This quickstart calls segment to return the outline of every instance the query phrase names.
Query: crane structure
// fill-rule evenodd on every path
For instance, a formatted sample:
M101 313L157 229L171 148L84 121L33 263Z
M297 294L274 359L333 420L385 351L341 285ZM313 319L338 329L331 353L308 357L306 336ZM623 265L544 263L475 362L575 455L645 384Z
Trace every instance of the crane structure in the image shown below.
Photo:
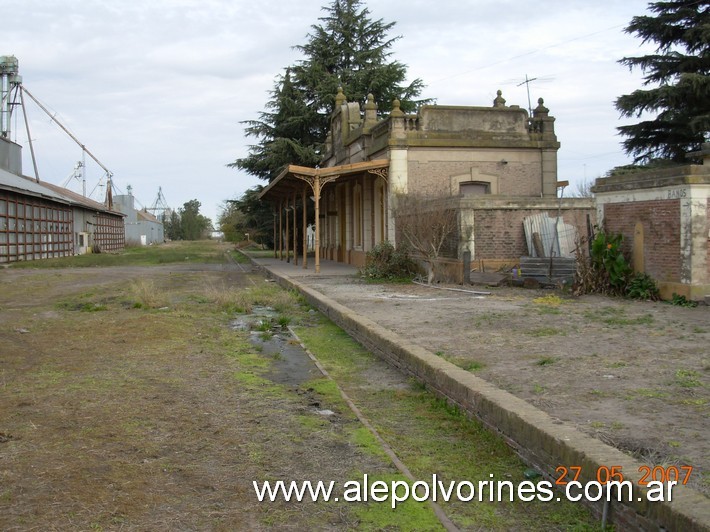
M51 120L75 142L82 150L82 160L87 154L99 165L104 172L107 181L105 203L109 211L113 206L113 185L112 178L114 174L73 134L31 93L27 89L22 83L22 78L18 75L19 65L17 58L13 56L0 56L0 137L10 138L12 112L17 105L22 107L31 155L35 172L35 180L39 183L39 175L32 140L30 133L24 98L25 94L43 111L49 116ZM85 173L86 163L82 162L82 174Z
M158 217L158 212L164 217L170 214L172 210L168 205L164 195L162 191L162 187L159 185L158 192L156 198L151 207L146 208L147 211L152 213L154 216Z

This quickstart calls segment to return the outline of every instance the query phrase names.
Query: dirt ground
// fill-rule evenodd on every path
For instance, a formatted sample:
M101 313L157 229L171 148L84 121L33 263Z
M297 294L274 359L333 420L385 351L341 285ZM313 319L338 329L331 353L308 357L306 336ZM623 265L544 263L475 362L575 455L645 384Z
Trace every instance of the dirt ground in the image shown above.
M289 522L297 528L310 529L314 523L347 528L347 514L342 507L258 505L252 490L251 480L289 477L342 479L350 468L388 472L390 467L361 453L334 430L316 432L299 420L301 416L317 417L308 394L252 389L244 376L252 376L254 356L243 335L230 330L222 313L204 308L211 287L245 287L262 278L222 265L134 267L51 270L1 270L0 278L0 530L227 530L268 529L270 524ZM153 283L154 308L135 308L138 297L130 287L137 281ZM310 452L292 442L308 440Z
M683 308L660 302L639 302L596 296L573 298L548 290L531 290L509 287L498 288L472 287L468 289L491 292L488 296L478 296L440 288L462 288L457 286L385 285L368 284L355 278L308 277L299 280L354 310L523 399L556 417L603 441L633 454L650 465L693 465L689 484L708 495L710 490L710 307Z
M0 269L0 530L255 530L438 529L432 511L406 505L395 513L386 505L330 503L258 503L252 488L252 480L332 480L340 484L366 472L374 478L402 478L386 454L348 408L331 382L300 361L296 369L287 350L271 352L270 341L255 342L251 337L272 332L242 328L243 294L251 294L253 315L267 292L281 318L293 318L302 334L320 342L319 352L329 369L418 478L430 478L433 471L452 479L489 479L489 472L520 483L527 468L503 443L460 414L450 412L409 379L388 368L315 313L250 269L233 263L42 270ZM585 508L564 501L560 503L482 504L453 503L444 510L464 530L592 530L598 527ZM363 308L383 308L390 303L415 312L423 291L416 287L382 288ZM428 289L426 299L446 302Z

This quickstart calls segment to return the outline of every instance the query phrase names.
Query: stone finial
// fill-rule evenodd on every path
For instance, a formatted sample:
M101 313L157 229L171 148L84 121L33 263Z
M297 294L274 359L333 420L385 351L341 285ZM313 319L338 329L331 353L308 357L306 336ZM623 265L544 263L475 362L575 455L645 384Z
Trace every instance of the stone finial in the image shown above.
M343 90L342 86L338 86L338 92L335 98L335 103L337 108L338 107L344 103L346 102L346 97L344 93L343 94Z
M494 107L505 107L506 101L502 96L502 92L501 90L497 90L497 97L494 99L493 104Z
M403 111L400 108L400 102L398 99L394 99L392 103L392 110L390 114L390 116L395 117L403 117L404 115Z
M549 109L544 106L544 102L543 98L539 98L538 101L538 105L533 111L533 116L538 117L544 117L548 116L549 112Z
M374 96L371 92L367 96L367 101L364 106L364 124L366 129L374 126L377 122L377 112L378 106L374 100Z

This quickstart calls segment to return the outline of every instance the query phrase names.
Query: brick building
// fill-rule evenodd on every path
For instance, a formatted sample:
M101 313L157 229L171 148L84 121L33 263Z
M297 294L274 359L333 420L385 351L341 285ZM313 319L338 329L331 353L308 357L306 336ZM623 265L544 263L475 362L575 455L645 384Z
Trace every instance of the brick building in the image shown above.
M5 138L0 137L0 263L62 257L83 254L90 250L117 251L124 248L125 241L124 216L99 203L61 187L33 179L22 175L21 147Z
M384 239L395 243L398 237L393 206L399 193L431 198L431 209L453 209L458 213L459 231L445 253L453 271L460 271L463 252L470 250L474 263L495 267L514 264L528 252L522 220L526 215L546 213L555 218L559 210L563 221L580 229L586 227L586 217L594 215L593 202L588 199L557 200L557 151L560 146L554 131L554 120L541 99L531 118L520 106L507 106L499 90L492 107L475 107L428 105L411 115L404 114L395 100L390 116L380 117L371 94L362 110L357 102L348 102L341 90L336 99L322 165L318 168L288 167L263 190L261 198L274 203L279 234L289 233L280 243L291 249L299 248L293 229L311 222L305 218L308 196L316 203L317 256L360 266L364 265L367 252Z
M647 273L658 282L662 297L669 300L676 293L696 300L710 294L710 155L710 144L704 144L702 152L703 165L689 165L597 179L594 189L597 203L597 215L609 232L622 234L624 238L624 249L632 258L632 265L635 271Z

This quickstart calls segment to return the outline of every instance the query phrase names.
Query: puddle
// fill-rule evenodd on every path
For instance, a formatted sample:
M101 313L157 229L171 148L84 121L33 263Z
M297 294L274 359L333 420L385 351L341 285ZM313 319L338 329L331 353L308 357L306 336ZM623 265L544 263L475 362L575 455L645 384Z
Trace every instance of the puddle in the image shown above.
M263 376L276 383L290 385L299 385L322 375L303 348L293 338L285 328L284 331L272 334L270 338L265 339L266 335L253 331L250 339L253 344L260 346L263 354L273 359L272 369Z
M274 319L278 317L278 312L271 307L261 306L253 306L251 314L240 316L229 323L230 329L238 331L247 331L264 327L274 321Z
M276 322L278 314L272 307L254 306L251 314L240 316L229 323L230 329L237 331L250 331L250 342L254 345L259 347L261 353L273 360L272 369L263 376L278 384L299 385L322 375L308 355L292 336L286 327L279 326Z

